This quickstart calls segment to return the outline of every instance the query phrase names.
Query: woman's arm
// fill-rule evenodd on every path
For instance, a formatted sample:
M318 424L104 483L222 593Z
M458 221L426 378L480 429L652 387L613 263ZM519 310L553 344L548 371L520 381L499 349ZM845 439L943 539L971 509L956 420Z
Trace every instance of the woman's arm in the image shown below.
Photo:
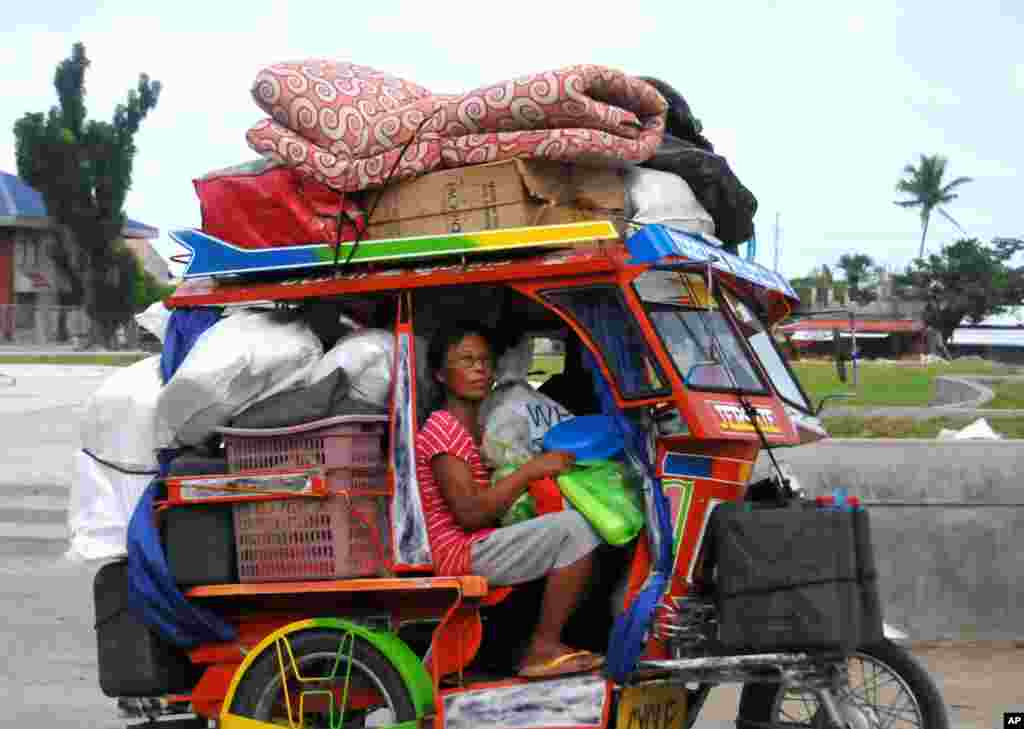
M453 455L439 454L431 462L432 471L444 497L458 524L470 532L495 525L517 498L527 490L531 482L545 477L558 475L572 465L574 458L570 453L550 452L536 457L490 487L481 490L474 479L469 464Z

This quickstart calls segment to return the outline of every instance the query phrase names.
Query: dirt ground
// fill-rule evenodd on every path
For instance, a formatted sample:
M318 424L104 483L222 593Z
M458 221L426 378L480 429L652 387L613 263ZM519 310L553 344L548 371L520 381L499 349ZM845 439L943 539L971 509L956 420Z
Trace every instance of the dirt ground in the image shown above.
M959 641L955 642L921 642L908 645L912 653L929 671L937 683L948 708L951 725L954 729L1003 729L1003 712L1024 710L1024 641ZM702 720L725 721L735 719L739 694L738 688L724 687L713 691L700 716Z

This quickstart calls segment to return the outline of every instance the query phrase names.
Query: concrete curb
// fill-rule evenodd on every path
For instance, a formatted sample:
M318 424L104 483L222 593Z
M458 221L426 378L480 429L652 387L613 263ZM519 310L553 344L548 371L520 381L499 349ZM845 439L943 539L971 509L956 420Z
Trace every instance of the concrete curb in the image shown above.
M931 407L980 408L995 397L994 391L980 383L970 376L939 376L935 378L936 388L936 396L930 405Z

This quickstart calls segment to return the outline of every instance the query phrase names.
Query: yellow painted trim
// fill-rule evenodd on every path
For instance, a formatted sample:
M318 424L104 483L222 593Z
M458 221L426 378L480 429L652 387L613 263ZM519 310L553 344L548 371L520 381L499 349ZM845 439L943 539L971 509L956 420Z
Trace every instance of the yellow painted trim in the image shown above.
M230 718L250 722L252 727L267 727L273 725L230 714L229 710L238 686L249 667L263 652L267 648L272 645L280 638L293 632L316 627L319 621L313 619L309 619L289 624L271 633L249 652L236 671L232 679L225 697L220 718L223 727L227 726L224 722Z

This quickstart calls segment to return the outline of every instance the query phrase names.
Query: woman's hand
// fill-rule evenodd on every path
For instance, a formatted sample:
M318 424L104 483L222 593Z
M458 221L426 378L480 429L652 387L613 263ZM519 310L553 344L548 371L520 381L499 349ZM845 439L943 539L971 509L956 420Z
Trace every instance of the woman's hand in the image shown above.
M574 464L576 459L574 454L562 451L553 451L536 456L526 463L522 468L528 475L530 481L535 481L547 477L554 477L570 469Z

